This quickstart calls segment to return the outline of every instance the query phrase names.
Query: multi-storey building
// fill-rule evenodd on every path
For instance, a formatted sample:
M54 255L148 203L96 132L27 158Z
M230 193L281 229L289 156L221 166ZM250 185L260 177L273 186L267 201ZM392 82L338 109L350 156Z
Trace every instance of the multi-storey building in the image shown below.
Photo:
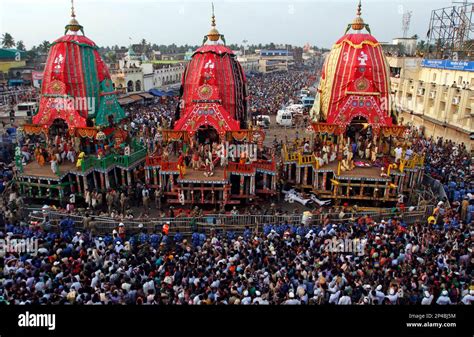
M391 82L393 103L399 114L399 119L403 119L403 123L411 123L417 126L422 126L426 135L428 136L449 138L458 142L464 142L468 148L474 149L471 138L474 128L474 112L473 108L474 100L474 62L466 61L436 60L413 57L388 57L391 74Z

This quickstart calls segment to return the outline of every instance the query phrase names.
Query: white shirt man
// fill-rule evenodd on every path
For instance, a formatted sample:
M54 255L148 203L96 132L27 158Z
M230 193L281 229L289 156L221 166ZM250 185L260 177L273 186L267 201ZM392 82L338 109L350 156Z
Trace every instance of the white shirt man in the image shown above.
M421 305L431 305L432 302L434 298L433 294L432 296L428 291L425 291L424 294L424 296L421 302Z
M261 296L261 292L260 291L256 291L256 296L253 300L252 303L255 304L263 305L267 305L269 304L268 301L263 300Z
M250 297L248 292L246 289L244 292L244 297L241 302L242 305L250 305L252 301L251 297Z
M394 153L395 151L395 162L397 162L401 159L403 150L399 145L396 149L395 147Z
M386 296L389 300L391 303L392 304L396 304L396 303L398 299L398 293L395 293L395 290L392 288L390 288L389 295Z
M462 298L461 302L466 305L472 305L470 304L474 303L474 290L470 290L468 294L467 294Z
M120 253L121 250L125 248L124 247L120 241L117 241L115 247L115 249L116 253Z
M304 153L308 153L310 152L310 148L309 143L306 142L303 147L303 149Z
M337 290L335 293L331 294L329 300L329 304L333 303L336 304L338 303L341 292L340 290Z
M385 295L382 291L382 285L378 285L376 289L376 295L375 293L377 303L380 304L382 304L385 297Z
M445 290L443 290L439 298L437 299L436 304L441 305L447 305L452 304L452 303L448 295L448 292Z
M352 304L351 299L346 293L345 295L344 295L339 299L338 304L339 305L350 305Z

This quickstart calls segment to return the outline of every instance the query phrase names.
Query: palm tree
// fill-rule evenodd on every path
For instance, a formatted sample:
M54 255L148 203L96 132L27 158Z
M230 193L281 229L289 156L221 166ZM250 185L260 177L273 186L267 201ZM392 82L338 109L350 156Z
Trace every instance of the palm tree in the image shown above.
M39 50L35 47L32 48L32 49L26 52L26 59L32 61L36 60L38 57L38 53L36 52Z
M15 46L15 43L13 38L11 34L7 33L4 33L2 36L2 46L5 48L11 48Z
M50 47L50 42L46 40L44 40L38 47L38 49L42 52L47 53Z

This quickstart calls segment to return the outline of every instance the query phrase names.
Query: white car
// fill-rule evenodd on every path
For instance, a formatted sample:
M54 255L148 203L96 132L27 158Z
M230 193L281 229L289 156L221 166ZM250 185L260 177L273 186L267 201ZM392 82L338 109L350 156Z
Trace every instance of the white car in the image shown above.
M288 191L283 191L283 192L285 195L285 201L289 202L290 203L294 203L295 201L303 205L303 206L307 206L312 200L309 198L304 198L301 193L298 192L293 189L292 189Z
M271 122L269 121L271 120L269 115L258 115L257 118L257 123L256 121L257 126L261 127L266 129L270 127Z
M302 104L293 104L286 107L286 111L288 111L294 114L303 114L304 110L304 105Z

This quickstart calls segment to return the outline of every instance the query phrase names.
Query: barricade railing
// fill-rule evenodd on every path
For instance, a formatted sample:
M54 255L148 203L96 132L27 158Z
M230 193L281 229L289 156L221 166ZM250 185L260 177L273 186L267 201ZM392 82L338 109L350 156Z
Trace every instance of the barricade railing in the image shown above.
M427 174L424 174L423 179L423 185L430 187L433 192L438 198L441 201L444 197L447 201L448 200L448 196L445 190L443 185L439 180L435 179Z
M169 221L170 227L170 235L173 236L178 230L184 235L188 235L197 230L209 232L212 230L227 231L233 231L237 234L241 234L248 227L253 230L258 229L265 225L281 224L315 226L324 224L328 216L331 223L339 223L357 219L363 216L370 216L374 221L379 222L383 219L386 220L395 216L401 217L406 223L411 224L417 222L424 223L429 215L431 215L434 207L430 205L416 207L412 210L393 212L388 210L346 213L344 217L340 218L338 213L324 213L313 215L309 218L301 214L282 214L271 215L259 214L255 215L245 214L240 215L224 214L214 214L195 217L162 218L154 219L115 219L107 217L90 215L92 218L91 223L99 233L103 233L110 232L117 227L120 222L124 223L128 233L137 232L140 224L150 233L156 230L161 231L163 224ZM52 224L57 224L68 215L74 222L77 230L84 228L84 217L79 215L72 215L52 210L34 209L30 209L30 219L41 222L47 214Z
M161 171L178 171L178 163L176 162L163 161L161 165Z

